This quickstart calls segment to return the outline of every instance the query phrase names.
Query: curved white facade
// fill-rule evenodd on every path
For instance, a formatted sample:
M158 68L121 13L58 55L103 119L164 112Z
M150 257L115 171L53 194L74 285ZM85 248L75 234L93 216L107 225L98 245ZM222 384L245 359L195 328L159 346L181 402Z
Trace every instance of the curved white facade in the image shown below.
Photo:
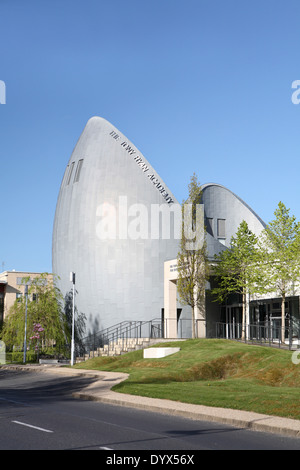
M64 296L72 287L69 277L71 271L76 273L76 288L78 292L76 302L78 310L86 314L88 322L88 331L96 331L113 325L124 320L150 320L161 317L161 310L163 306L163 264L166 259L176 258L178 250L178 241L174 236L174 230L171 222L170 237L158 237L154 222L151 218L151 207L162 208L172 220L172 207L178 205L173 194L137 148L119 131L107 121L98 117L93 117L88 122L70 158L61 186L56 209L53 233L53 272L61 278L59 286ZM168 230L167 223L162 224ZM148 216L148 227L145 221Z
M213 238L226 247L230 247L231 238L235 235L241 222L244 220L247 222L249 228L254 234L258 236L264 228L265 224L255 212L240 198L224 186L218 184L210 183L202 186L203 195L202 196L202 201L204 205L204 212L207 231Z

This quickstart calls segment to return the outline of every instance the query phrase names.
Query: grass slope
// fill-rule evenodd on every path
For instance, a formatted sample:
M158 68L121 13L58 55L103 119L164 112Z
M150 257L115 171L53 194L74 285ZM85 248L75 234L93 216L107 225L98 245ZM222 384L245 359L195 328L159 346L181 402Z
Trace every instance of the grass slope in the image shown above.
M79 368L126 372L130 374L129 379L114 387L115 391L136 395L158 398L164 398L182 402L234 409L253 411L266 414L300 419L300 365L293 364L291 358L293 352L284 350L251 345L227 340L206 339L167 343L171 347L180 347L180 352L165 358L155 359L143 359L143 351L137 351L116 357L103 357L91 359L74 367Z

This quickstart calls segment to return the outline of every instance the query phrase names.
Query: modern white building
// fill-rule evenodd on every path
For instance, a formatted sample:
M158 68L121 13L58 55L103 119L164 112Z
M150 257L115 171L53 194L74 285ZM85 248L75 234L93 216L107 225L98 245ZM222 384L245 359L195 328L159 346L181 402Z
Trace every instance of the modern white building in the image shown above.
M53 231L53 272L60 277L60 289L64 295L72 288L69 279L71 271L76 273L76 304L79 311L84 312L87 318L87 331L97 331L126 320L149 320L160 317L163 306L164 260L176 257L178 248L178 241L174 233L174 219L173 208L176 203L174 195L138 149L123 134L107 121L98 117L94 117L89 120L78 141L66 167L58 198ZM162 216L164 220L161 225L158 221Z
M191 333L191 313L189 308L181 306L176 297L176 259L179 247L180 229L178 214L182 215L181 208L173 193L144 156L127 137L102 117L93 117L87 123L68 161L58 197L53 232L53 273L60 277L59 287L64 295L71 290L70 272L76 272L76 304L79 311L85 313L87 320L87 333L94 333L125 321L161 321L169 317L178 323L170 336L175 335L186 337ZM247 204L225 187L217 184L207 184L202 187L208 256L212 260L216 254L230 246L231 237L235 234L242 220L246 221L251 231L258 235L264 227L264 223ZM216 321L240 321L241 306L237 298L228 305L221 306L206 299L206 320L199 328L202 336L214 336ZM260 306L262 316L264 309L271 309L265 313L270 315L274 305L270 300L270 306ZM294 310L299 309L298 300L291 300Z

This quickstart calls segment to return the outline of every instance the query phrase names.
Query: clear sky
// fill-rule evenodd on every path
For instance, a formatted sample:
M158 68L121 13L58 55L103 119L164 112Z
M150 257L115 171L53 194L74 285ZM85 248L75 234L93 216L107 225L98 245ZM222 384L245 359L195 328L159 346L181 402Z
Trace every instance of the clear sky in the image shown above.
M292 103L292 82L300 79L300 0L107 0L0 0L0 79L6 84L6 104L0 104L1 212L0 253L0 270L52 271L51 251L53 219L62 176L73 149L88 119L95 115L104 117L131 140L155 169L180 202L186 197L191 175L195 172L201 183L213 182L225 185L245 201L266 222L271 221L280 199L300 219L299 193L300 167L300 106Z

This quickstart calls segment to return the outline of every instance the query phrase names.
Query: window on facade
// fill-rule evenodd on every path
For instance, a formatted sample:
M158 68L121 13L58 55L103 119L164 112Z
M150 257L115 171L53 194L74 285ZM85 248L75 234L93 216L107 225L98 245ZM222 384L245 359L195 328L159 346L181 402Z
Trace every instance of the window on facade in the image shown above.
M225 228L225 219L217 219L217 234L218 238L226 239Z
M206 218L206 229L207 233L208 233L213 236L213 218Z
M83 159L81 159L80 161L79 159L77 166L75 175L74 182L78 182L80 177L81 170L83 162Z
M73 171L75 162L72 162L71 166L70 167L67 181L67 185L71 184L70 183Z
M24 277L17 277L16 282L17 285L25 285L27 280L27 284L28 282L27 278L26 277L26 281Z
M22 299L22 293L16 293L16 299L19 303Z

